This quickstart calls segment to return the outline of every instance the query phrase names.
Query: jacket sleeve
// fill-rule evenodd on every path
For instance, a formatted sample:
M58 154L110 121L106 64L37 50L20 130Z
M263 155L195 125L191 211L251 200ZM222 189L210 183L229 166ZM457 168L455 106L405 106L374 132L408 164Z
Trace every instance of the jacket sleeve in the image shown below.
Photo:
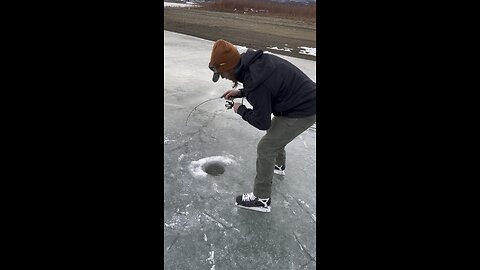
M253 109L248 109L246 106L242 105L238 108L237 113L242 116L243 119L253 126L261 130L269 130L271 123L271 103L270 92L265 88L260 89L256 89L253 93L249 94L248 102L253 106Z

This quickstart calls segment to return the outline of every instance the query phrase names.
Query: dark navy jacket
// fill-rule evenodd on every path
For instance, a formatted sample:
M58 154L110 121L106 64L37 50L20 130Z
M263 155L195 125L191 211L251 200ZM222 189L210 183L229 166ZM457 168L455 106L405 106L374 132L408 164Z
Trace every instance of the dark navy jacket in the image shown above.
M253 109L248 109L243 104L238 108L237 113L241 115L243 119L255 127L261 130L266 130L270 128L271 122L271 114L278 116L284 116L294 118L300 118L310 116L316 113L316 83L311 80L308 76L295 66L289 62L281 58L271 54L264 54L262 50L254 51L250 49L246 52L241 54L241 59L239 64L236 68L235 73L237 80L243 84L242 95L246 97L248 101L253 107Z

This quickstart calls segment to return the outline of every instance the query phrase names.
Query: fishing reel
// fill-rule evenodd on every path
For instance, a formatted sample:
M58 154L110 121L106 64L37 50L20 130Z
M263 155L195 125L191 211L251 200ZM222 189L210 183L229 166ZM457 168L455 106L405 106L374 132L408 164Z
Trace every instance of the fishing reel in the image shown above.
M228 111L228 109L232 109L234 104L234 102L230 100L226 100L226 102L225 106L227 109Z

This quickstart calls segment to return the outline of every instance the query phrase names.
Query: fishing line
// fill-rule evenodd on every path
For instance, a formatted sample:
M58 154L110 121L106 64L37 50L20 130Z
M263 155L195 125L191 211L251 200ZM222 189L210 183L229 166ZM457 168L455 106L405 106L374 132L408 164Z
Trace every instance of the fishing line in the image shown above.
M189 114L187 117L186 122L185 120L185 124L187 127L187 123L190 116L196 108L205 103L210 101L218 99L218 97L216 97L211 99L210 99L203 102L199 104L195 107L194 108Z

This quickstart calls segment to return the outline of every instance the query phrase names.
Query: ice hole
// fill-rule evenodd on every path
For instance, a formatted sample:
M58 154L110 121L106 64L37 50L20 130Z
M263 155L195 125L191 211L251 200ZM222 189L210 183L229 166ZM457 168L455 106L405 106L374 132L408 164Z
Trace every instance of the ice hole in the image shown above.
M211 163L206 163L202 168L206 173L210 175L217 176L223 174L225 171L224 165L218 162L209 162Z

